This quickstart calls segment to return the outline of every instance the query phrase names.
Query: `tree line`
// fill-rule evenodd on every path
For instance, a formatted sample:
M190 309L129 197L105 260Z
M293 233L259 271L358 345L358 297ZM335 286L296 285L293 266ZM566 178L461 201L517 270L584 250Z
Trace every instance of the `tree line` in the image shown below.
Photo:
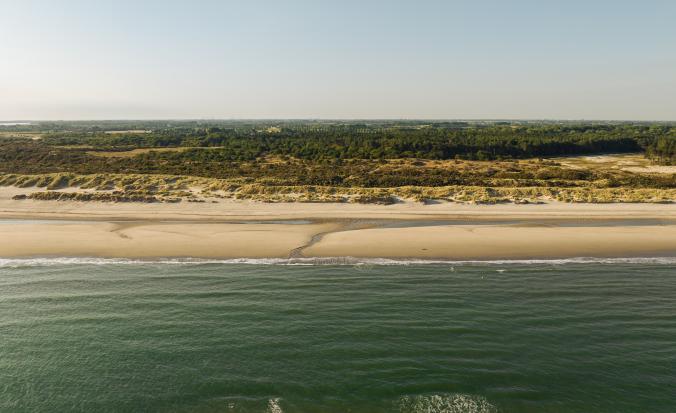
M134 133L112 134L92 132L59 132L47 134L43 139L44 144L55 146L89 145L96 150L121 150L138 148L187 147L214 147L220 149L212 152L190 151L175 156L197 161L207 158L211 160L250 160L266 155L283 156L312 160L331 159L385 159L408 158L487 160L559 156L587 154L635 152L649 150L658 157L665 157L674 139L676 128L669 125L588 124L572 125L547 124L529 125L498 124L467 126L459 124L425 125L372 126L359 124L317 125L300 124L280 127L218 127L174 127L156 130L149 133Z
M676 165L676 136L672 131L672 136L659 137L648 144L646 148L646 156L661 164L668 165Z

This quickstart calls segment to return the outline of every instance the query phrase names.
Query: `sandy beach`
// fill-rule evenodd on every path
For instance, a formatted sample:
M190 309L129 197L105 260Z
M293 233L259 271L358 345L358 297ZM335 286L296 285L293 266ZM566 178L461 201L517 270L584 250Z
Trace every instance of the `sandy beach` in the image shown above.
M175 204L112 203L12 200L14 188L3 188L0 194L0 257L26 257L47 256L148 258L159 257L239 258L284 257L368 257L466 259L519 259L540 258L676 256L676 204L614 204L472 205L448 203L433 204L403 203L388 206L349 204L273 204L243 201L197 204L184 202Z

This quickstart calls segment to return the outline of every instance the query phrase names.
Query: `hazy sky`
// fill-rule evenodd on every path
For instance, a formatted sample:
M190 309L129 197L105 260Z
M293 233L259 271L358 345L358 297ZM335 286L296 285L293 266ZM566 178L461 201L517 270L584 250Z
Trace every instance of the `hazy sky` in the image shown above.
M0 0L0 120L21 119L215 118L547 118L578 119L651 119L676 120L676 0L438 1L415 0L201 1L64 1Z

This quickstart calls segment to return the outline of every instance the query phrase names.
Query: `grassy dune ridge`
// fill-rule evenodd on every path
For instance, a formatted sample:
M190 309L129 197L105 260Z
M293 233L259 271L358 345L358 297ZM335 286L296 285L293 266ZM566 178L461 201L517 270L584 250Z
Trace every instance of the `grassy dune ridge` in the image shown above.
M168 175L125 174L99 174L81 175L70 173L32 174L0 174L0 186L10 186L29 189L26 194L16 196L17 199L94 201L115 202L216 202L220 199L237 199L267 202L344 202L390 204L404 200L420 202L446 201L451 202L491 204L496 203L534 203L551 201L596 203L631 202L665 203L676 201L676 188L611 187L608 182L573 181L571 186L561 186L559 181L556 186L548 185L548 181L539 181L540 185L522 186L476 186L470 185L375 187L348 187L313 185L292 185L276 184L274 180L224 179Z

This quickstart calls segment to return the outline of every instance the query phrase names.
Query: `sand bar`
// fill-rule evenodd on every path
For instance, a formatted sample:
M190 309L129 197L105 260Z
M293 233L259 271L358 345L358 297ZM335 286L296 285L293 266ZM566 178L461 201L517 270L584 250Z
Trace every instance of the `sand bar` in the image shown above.
M35 256L141 258L170 257L231 258L247 257L252 258L287 257L290 251L307 243L314 233L332 230L335 226L330 224L308 225L273 224L233 224L199 223L164 224L152 223L119 224L104 222L65 223L61 222L42 222L36 223L25 222L9 223L5 220L0 226L0 257L31 257Z
M321 257L334 256L409 258L441 258L458 260L509 259L596 257L644 257L676 255L676 226L602 226L562 227L558 226L530 227L503 225L450 225L424 227L371 229L331 233L325 236L322 241L304 250L307 255Z

